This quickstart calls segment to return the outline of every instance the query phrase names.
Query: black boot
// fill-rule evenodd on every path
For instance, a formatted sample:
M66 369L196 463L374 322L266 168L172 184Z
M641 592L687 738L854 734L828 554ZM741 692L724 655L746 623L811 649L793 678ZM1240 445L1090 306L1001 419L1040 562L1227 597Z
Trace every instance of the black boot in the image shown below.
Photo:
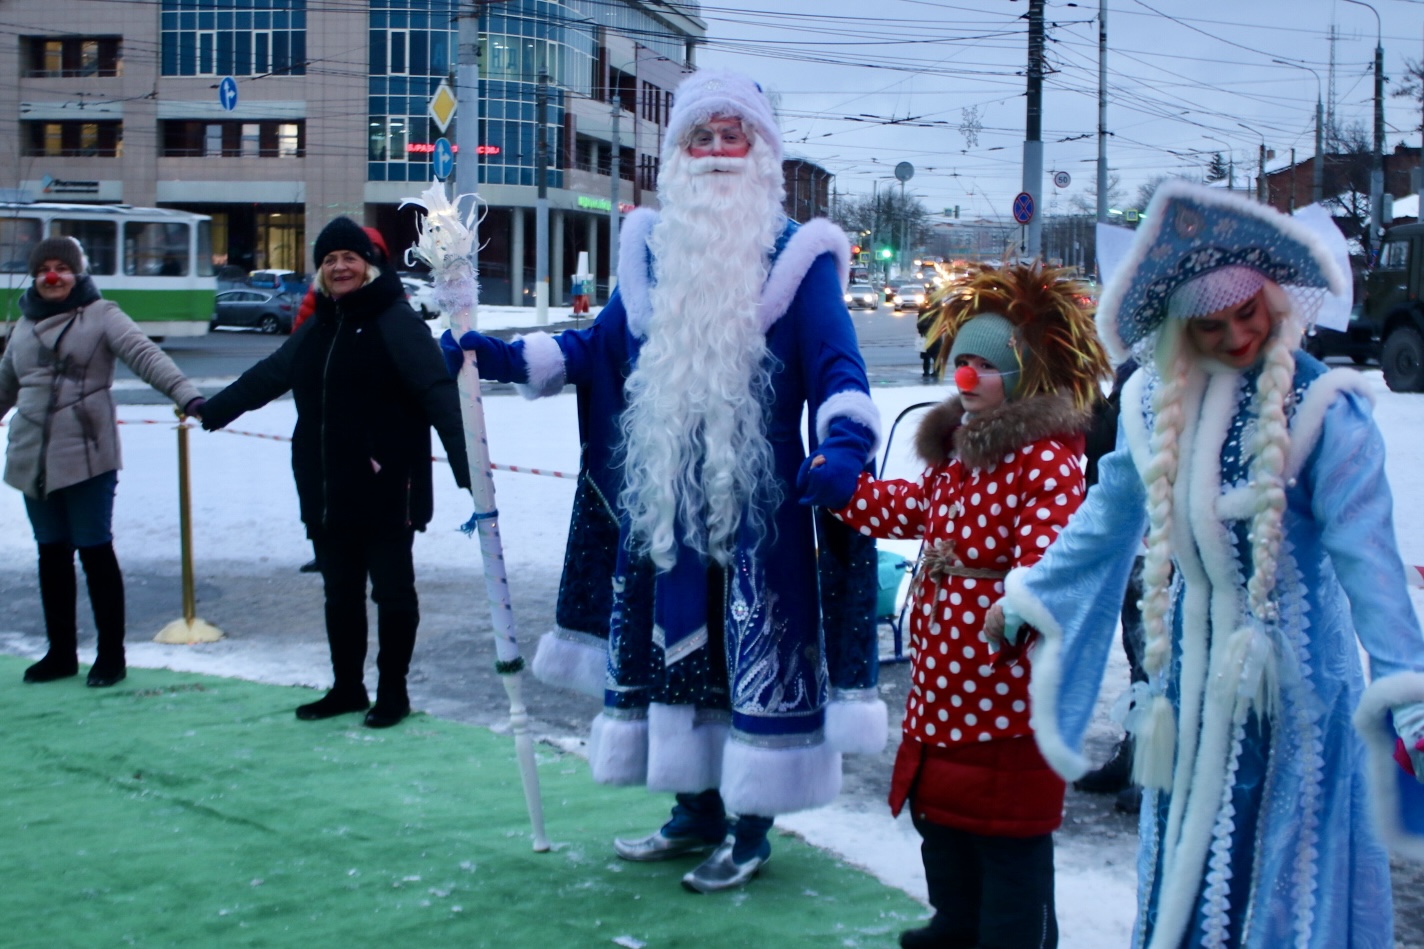
M367 727L378 728L392 727L410 714L410 705L406 683L419 620L418 610L402 609L378 606L378 628L379 650L377 658L379 677L376 703L366 715L364 723Z
M76 623L76 580L73 561L75 549L67 543L39 545L39 574L41 601L49 645L48 651L42 659L24 670L24 681L35 683L47 682L76 675L78 670Z
M1073 783L1074 788L1080 791L1090 793L1115 794L1130 786L1133 761L1133 744L1130 736L1125 736L1118 743L1111 758L1100 767L1084 775Z
M310 721L325 719L346 713L364 711L370 704L368 695L363 685L357 684L355 686L339 684L330 689L322 699L297 707L295 714L298 719Z
M126 665L124 644L126 620L123 578L111 542L98 546L79 548L79 556L84 569L96 627L98 644L96 659L87 677L89 687L109 687L126 678Z

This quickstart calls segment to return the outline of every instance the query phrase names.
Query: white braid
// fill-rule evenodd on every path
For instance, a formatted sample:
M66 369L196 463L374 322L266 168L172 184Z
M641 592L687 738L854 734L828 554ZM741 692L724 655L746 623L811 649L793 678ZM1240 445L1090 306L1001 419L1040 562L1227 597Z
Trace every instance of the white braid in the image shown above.
M1151 458L1144 476L1147 489L1149 523L1143 572L1143 595L1141 605L1146 647L1145 670L1154 677L1166 667L1171 651L1169 620L1173 550L1171 540L1174 494L1180 458L1180 439L1185 423L1181 395L1190 367L1182 332L1173 332L1164 327L1157 355L1159 382L1153 401L1154 421L1150 441Z
M1258 383L1254 409L1256 424L1248 449L1251 457L1250 482L1255 492L1256 508L1249 534L1253 571L1247 587L1251 612L1260 620L1270 622L1276 618L1276 606L1272 598L1276 582L1277 564L1286 499L1283 473L1290 448L1290 435L1287 420L1288 400L1292 395L1295 367L1293 352L1300 334L1295 321L1290 318L1290 301L1276 284L1268 282L1263 288L1263 297L1276 329L1266 347L1263 369Z

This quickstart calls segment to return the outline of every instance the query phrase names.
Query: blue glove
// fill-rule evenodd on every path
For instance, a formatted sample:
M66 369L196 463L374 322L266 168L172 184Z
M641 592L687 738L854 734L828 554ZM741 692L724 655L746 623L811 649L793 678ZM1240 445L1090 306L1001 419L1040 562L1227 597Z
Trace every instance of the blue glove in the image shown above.
M463 351L475 352L480 377L485 380L512 383L524 383L528 381L528 369L524 356L524 343L521 339L510 343L470 330L460 337L457 346L450 330L441 336L441 348L452 376L457 375L464 361Z
M836 417L830 424L827 438L819 445L814 454L803 462L798 472L796 485L800 503L837 510L846 506L850 501L874 444L874 433L868 428L845 417Z
M455 340L451 331L447 329L440 338L439 343L448 373L452 377L457 377L463 366L465 359L464 352Z

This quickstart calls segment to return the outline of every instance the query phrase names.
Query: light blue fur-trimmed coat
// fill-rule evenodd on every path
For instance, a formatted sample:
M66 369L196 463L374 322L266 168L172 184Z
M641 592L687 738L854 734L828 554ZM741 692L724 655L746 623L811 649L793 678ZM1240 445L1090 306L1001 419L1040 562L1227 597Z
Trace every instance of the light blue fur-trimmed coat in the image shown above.
M1424 700L1424 645L1395 543L1383 442L1359 375L1297 353L1285 511L1276 592L1281 620L1269 629L1278 697L1273 710L1259 715L1239 692L1241 664L1227 646L1246 613L1245 586L1252 568L1247 532L1254 509L1246 453L1257 372L1193 370L1182 392L1184 414L1173 518L1172 658L1163 682L1177 719L1172 787L1143 795L1135 947L1246 946L1255 949L1390 949L1394 944L1386 842L1403 854L1424 860L1424 789L1389 760L1395 738L1386 713L1392 707ZM1069 781L1088 769L1080 748L1099 692L1131 563L1147 527L1144 472L1150 459L1154 373L1143 369L1124 388L1117 449L1099 463L1099 482L1039 565L1009 576L1005 600L1045 637L1034 659L1033 723L1044 757ZM1360 645L1370 658L1370 686L1359 663Z

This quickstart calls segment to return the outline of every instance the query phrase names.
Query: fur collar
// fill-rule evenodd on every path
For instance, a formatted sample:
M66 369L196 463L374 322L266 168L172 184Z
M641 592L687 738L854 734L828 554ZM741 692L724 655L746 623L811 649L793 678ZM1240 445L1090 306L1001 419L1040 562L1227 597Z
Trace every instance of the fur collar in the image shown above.
M1005 455L1025 445L1047 437L1080 435L1091 426L1092 412L1078 410L1065 394L1049 394L1005 403L995 410L966 422L962 421L964 412L959 396L952 396L926 414L916 434L916 453L929 465L942 465L956 455L970 468L988 468L1000 462Z

